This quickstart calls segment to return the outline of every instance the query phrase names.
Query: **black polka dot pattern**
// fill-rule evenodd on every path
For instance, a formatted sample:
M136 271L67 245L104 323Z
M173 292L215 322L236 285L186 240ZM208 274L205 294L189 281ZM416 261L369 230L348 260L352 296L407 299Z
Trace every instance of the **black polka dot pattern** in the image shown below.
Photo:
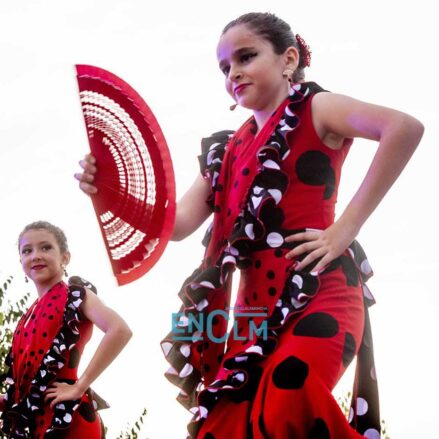
M204 262L185 282L179 295L183 303L181 311L188 317L193 314L206 316L207 312L229 306L226 301L219 300L225 290L225 281L236 267L244 270L252 262L251 270L258 273L265 286L259 290L252 288L242 302L248 306L272 298L270 313L266 321L269 327L268 338L264 343L259 337L254 343L243 342L241 351L230 356L231 345L226 350L225 360L221 365L224 379L211 382L208 388L198 387L202 381L204 364L209 364L213 373L220 357L220 348L210 343L198 352L197 348L201 344L186 342L193 347L194 359L184 355L187 350L184 342L175 341L171 332L162 343L162 349L171 366L165 377L182 389L177 399L195 415L189 427L192 436L196 436L198 429L223 393L237 401L245 401L252 393L253 385L246 372L253 369L258 362L276 349L279 331L288 319L304 310L320 289L319 274L306 271L288 271L285 284L278 288L280 278L284 283L285 269L281 271L254 256L252 252L259 250L270 250L280 261L283 255L280 249L285 247L284 214L281 208L282 198L289 183L289 176L281 170L281 163L294 149L294 142L285 141L288 133L299 125L298 117L294 113L294 105L289 105L285 116L265 145L257 151L257 171L247 193L249 198L233 205L218 202L223 191L216 190L217 186L229 187L239 180L239 185L229 194L236 199L246 188L250 178L241 178L255 175L251 164L248 173L237 166L240 158L234 144L241 143L238 135L228 143L224 150L228 150L228 166L233 165L233 158L237 156L235 166L237 178L225 186L219 171L224 154L216 141L206 142L201 163L202 173L210 179L214 196L210 198L211 206L220 205L222 210L216 217L229 221L226 217L236 213L236 205L241 209L230 234L221 242L222 237L210 244L213 229L210 225L203 242L207 249L207 257L213 257L209 263ZM336 190L336 178L329 156L319 151L308 151L309 154L298 154L296 165L299 181L310 186L321 186L323 200L331 198ZM272 376L273 384L282 389L298 389L305 385L308 374L308 365L292 355L276 366ZM316 315L306 320L295 328L301 335L327 338L338 333L338 323L328 315L320 316ZM293 92L291 97L292 103L299 103L307 93ZM183 319L181 328L188 337L194 336ZM316 432L323 431L321 425L316 421ZM354 257L349 262L351 269L354 265ZM313 325L319 319L320 326Z
M62 326L58 333L49 334L45 331L41 333L42 339L54 336L50 349L46 352L42 349L30 351L29 356L34 361L38 360L41 364L31 384L30 390L18 404L11 404L14 400L15 385L12 374L13 359L9 357L8 363L10 367L6 381L9 385L7 392L7 401L5 410L2 414L3 426L4 431L12 438L28 438L26 431L29 427L29 419L33 419L36 413L44 415L43 407L44 407L45 390L57 377L58 372L62 369L68 360L69 348L73 352L77 351L75 346L80 337L77 327L82 318L79 308L85 296L85 286L93 291L96 291L93 285L79 278L70 278L67 299L62 317ZM45 434L44 437L57 437L59 429L66 430L70 425L73 418L73 413L79 405L79 401L66 401L56 404L53 410L52 422ZM15 413L13 416L14 422L10 422L9 413L10 408ZM87 413L88 420L92 417L92 413ZM99 404L101 408L104 401L100 399ZM91 408L92 412L96 416L92 406L88 404ZM88 412L84 407L80 411ZM30 359L26 364L30 367Z
M337 320L330 315L326 313L322 312L315 312L317 313L310 314L302 318L296 325L293 330L293 334L297 336L315 337L328 338L333 337L337 334L339 329Z
M342 358L343 364L346 367L350 364L353 359L355 355L356 349L356 344L353 335L347 332L345 336Z
M277 388L284 389L298 389L302 388L308 376L309 370L308 365L294 356L290 356L277 365L273 373L272 378L273 383Z
M324 192L323 199L330 199L335 190L335 173L331 166L329 157L325 154L319 151L309 151L302 154L298 159L296 163L296 172L300 180L304 183L315 186L324 186Z
M318 417L315 421L309 436L309 439L331 439L330 433L328 428L324 420Z

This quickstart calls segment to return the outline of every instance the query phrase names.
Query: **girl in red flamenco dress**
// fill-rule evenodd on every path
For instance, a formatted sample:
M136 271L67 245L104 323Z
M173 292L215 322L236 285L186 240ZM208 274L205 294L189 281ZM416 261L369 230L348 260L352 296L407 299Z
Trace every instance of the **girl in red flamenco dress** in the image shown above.
M177 399L193 413L188 436L200 439L309 439L380 438L378 395L368 308L374 301L365 283L372 274L366 255L355 238L363 225L403 170L422 137L424 126L415 118L395 110L359 101L343 95L328 92L315 83L305 81L304 70L309 64L310 53L302 38L293 34L289 25L274 15L267 13L248 13L231 22L224 28L217 47L218 65L224 76L226 90L237 104L252 111L253 115L235 132L222 131L202 140L201 172L178 204L173 240L182 240L193 232L212 214L213 219L203 242L207 247L202 263L184 283L179 294L182 304L173 329L162 342L162 349L171 366L166 377L181 389ZM379 142L377 152L361 185L340 216L335 220L335 206L343 163L355 136ZM331 392L355 355L358 359L350 417L346 421ZM76 175L82 190L90 195L97 191L92 182L98 164L90 154L80 163L84 171ZM241 278L234 310L236 329L226 336L232 274L238 267Z
M71 277L66 285L63 278L70 256L65 235L61 229L45 221L38 221L25 227L19 238L20 260L26 277L33 281L39 296L20 320L15 330L11 349L7 359L9 370L5 379L8 386L7 394L0 396L2 431L9 439L34 438L99 439L105 437L103 426L97 410L109 405L91 390L90 386L120 352L131 337L131 331L120 316L100 301L92 284L78 277ZM77 369L83 350L91 335L94 324L101 329L105 334L89 364L79 378Z

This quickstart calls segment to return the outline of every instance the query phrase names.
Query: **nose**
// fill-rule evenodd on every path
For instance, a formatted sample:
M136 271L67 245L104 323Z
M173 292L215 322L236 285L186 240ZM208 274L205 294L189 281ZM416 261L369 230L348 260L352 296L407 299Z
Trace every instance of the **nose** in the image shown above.
M40 258L40 254L38 250L34 250L32 253L32 259L33 261L38 260L42 259Z
M228 77L229 75L229 80L235 82L242 78L242 74L238 69L231 67L230 71Z

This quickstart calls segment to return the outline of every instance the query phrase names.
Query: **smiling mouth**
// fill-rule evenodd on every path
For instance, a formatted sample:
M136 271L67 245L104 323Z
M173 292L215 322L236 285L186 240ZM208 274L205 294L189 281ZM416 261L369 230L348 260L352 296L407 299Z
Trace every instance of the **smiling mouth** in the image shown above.
M244 89L250 85L251 84L243 84L236 86L234 89L234 94L236 95L241 93Z
M32 270L40 270L46 267L45 265L37 265L32 267L31 266Z

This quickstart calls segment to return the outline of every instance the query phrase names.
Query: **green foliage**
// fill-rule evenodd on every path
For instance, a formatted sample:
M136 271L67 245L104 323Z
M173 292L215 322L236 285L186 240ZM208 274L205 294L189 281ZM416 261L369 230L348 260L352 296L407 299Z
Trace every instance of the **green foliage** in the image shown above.
M5 360L11 346L13 334L16 324L23 314L25 312L30 294L27 293L17 301L13 302L6 298L6 292L12 281L12 277L8 277L0 286L0 375L6 372ZM5 387L1 384L0 389L0 394L2 394L6 391Z
M349 415L350 406L351 402L352 394L351 392L347 392L342 396L338 397L337 400L342 410L346 417L350 416ZM384 420L381 420L381 438L384 439L391 439L389 435L387 430L387 426Z
M147 411L144 407L143 411L136 422L135 421L134 425L129 426L129 424L119 435L116 439L142 439L139 435L141 432L142 427L144 423L144 418L146 417Z

